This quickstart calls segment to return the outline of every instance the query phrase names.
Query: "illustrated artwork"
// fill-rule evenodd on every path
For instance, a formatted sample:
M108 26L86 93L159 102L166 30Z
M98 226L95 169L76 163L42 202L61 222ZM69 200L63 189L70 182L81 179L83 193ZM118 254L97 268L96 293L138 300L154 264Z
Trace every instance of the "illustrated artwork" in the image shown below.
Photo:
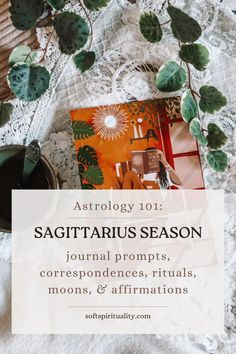
M83 189L200 189L204 188L198 145L188 131L188 126L183 120L180 113L180 100L177 98L129 102L124 104L78 109L71 112L71 116L80 177Z

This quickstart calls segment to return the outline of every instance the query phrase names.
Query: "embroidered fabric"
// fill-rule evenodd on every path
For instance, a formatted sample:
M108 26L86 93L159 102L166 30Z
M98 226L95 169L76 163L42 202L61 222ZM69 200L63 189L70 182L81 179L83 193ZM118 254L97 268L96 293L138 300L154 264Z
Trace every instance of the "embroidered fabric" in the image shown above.
M43 143L42 152L51 162L55 168L62 188L81 188L78 173L70 124L69 111L75 108L123 102L134 99L143 99L163 97L163 93L158 92L154 84L155 74L162 63L169 59L178 57L178 47L176 41L172 38L169 27L165 27L163 40L157 44L151 44L144 40L138 29L138 19L141 12L151 10L157 13L162 23L168 19L165 9L167 1L138 0L133 4L127 0L112 0L109 6L101 12L90 14L94 25L94 36L93 49L96 53L97 59L93 68L83 74L76 69L71 58L60 53L55 33L53 35L46 55L46 65L52 73L50 88L39 100L27 104L15 99L13 116L10 122L0 130L0 145L16 143L28 143L35 138L39 138ZM187 340L210 353L219 353L235 345L236 323L235 319L236 299L236 215L235 211L236 197L236 132L235 128L236 118L236 18L230 10L213 0L173 0L172 3L187 12L199 21L203 29L202 43L206 45L210 51L211 61L206 71L200 72L193 70L192 79L195 88L211 83L223 91L228 100L227 108L214 116L202 115L205 124L211 121L217 122L224 130L229 138L225 148L230 158L230 170L223 174L214 173L207 165L202 154L202 158L206 187L211 189L226 188L225 233L225 296L226 300L225 315L226 335L209 337L197 336L189 336L167 337L174 354L181 341ZM0 260L10 261L10 237L3 234L0 238ZM37 34L41 48L45 47L51 28L37 30ZM75 11L85 17L82 9L76 0L70 0L65 9ZM157 336L162 344L168 340L165 336Z

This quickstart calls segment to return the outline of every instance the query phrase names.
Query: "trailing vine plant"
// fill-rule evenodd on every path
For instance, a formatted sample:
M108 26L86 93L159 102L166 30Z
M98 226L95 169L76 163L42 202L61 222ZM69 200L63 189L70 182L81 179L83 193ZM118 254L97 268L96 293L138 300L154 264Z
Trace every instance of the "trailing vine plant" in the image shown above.
M179 90L183 91L181 99L181 113L185 122L189 123L189 130L191 134L204 148L206 159L211 168L218 172L222 172L226 170L228 166L228 155L220 149L226 143L227 139L226 135L215 123L211 123L204 127L201 120L200 112L213 114L226 105L227 101L224 95L218 89L213 86L202 86L198 93L193 87L191 79L191 70L192 66L197 70L202 71L206 69L209 62L209 51L204 45L195 42L201 37L202 29L197 21L179 9L171 5L171 1L167 0L167 11L170 19L162 25L158 18L154 12L145 12L140 15L139 24L140 31L144 38L151 43L156 43L162 40L163 34L163 25L170 25L173 35L178 42L179 48L179 61L170 60L163 64L156 75L156 86L159 91L164 92L175 92Z
M203 127L200 116L200 112L213 114L221 109L227 102L223 94L212 86L202 86L198 93L193 87L191 80L191 66L200 71L205 70L209 62L209 52L205 46L196 42L202 34L201 28L197 21L179 9L171 5L171 0L167 0L167 11L170 19L162 25L154 12L144 12L139 19L139 25L141 33L146 40L152 43L157 43L163 38L162 26L170 24L173 35L177 40L179 45L179 62L172 60L167 61L159 70L156 76L156 87L163 92L175 92L179 90L183 90L181 101L181 111L183 119L189 124L190 133L204 147L206 160L213 169L218 172L225 171L228 165L228 158L226 153L219 149L226 143L227 138L223 131L214 123L210 123L207 127ZM50 73L44 65L45 56L53 33L57 34L61 52L68 55L74 55L73 59L76 66L82 72L86 71L94 64L96 57L95 53L90 50L93 42L93 26L87 11L97 11L106 6L111 0L78 0L84 12L86 20L75 12L65 11L66 0L10 0L10 14L13 25L18 29L24 31L37 27L49 26L53 27L47 44L43 50L36 51L25 45L17 47L13 50L9 58L9 65L10 69L7 77L8 85L16 97L27 102L35 100L45 93L49 86L50 80ZM0 128L9 121L13 106L7 102L0 102ZM87 45L86 50L82 49Z
M74 54L73 60L77 68L83 72L89 69L94 64L96 57L95 53L90 50L93 40L93 31L92 22L87 11L97 11L106 6L111 0L78 0L86 19L74 12L64 10L67 0L10 0L9 10L12 23L16 29L24 31L34 28L48 26L52 27L47 43L44 49L32 50L29 46L23 45L16 47L12 52L9 58L9 72L7 78L8 85L15 96L21 100L27 102L36 100L46 92L49 87L50 79L50 74L44 64L47 51L53 34L57 33L60 51L65 54L70 55ZM0 127L4 126L9 120L12 112L13 107L10 102L0 102ZM86 44L86 51L84 48Z

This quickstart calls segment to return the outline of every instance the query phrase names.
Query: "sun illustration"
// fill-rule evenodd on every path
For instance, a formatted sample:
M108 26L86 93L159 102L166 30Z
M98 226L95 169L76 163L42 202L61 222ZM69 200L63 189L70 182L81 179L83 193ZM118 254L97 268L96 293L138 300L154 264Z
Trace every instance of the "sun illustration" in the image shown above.
M119 106L110 106L106 107L101 107L96 110L93 116L93 126L96 134L100 136L101 138L109 140L113 140L117 139L121 135L125 133L128 127L128 117L125 111L121 110Z

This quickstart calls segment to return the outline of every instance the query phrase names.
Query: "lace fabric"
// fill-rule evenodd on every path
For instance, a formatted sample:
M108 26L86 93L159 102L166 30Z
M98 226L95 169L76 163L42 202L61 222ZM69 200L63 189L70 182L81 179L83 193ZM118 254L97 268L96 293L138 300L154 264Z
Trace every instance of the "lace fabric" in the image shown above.
M97 55L97 61L92 70L82 75L75 67L70 57L60 53L58 46L56 35L54 34L47 51L46 65L52 74L50 88L39 100L27 104L14 100L15 107L12 120L4 128L0 129L0 144L21 143L28 142L38 136L45 141L51 132L55 132L70 128L70 123L68 117L68 109L84 106L122 102L132 99L142 99L163 96L163 94L158 93L154 85L154 78L156 70L166 59L178 57L178 47L166 26L164 39L159 44L151 44L145 41L138 31L138 19L140 12L149 9L157 12L162 23L168 18L165 10L166 4L164 0L156 2L148 0L138 0L135 5L126 0L112 0L108 8L99 13L91 13L95 35L93 48ZM236 88L235 72L236 60L236 44L234 38L236 27L234 15L228 10L208 0L193 1L181 0L176 0L172 3L187 11L199 21L203 29L202 43L207 45L210 51L211 62L206 72L193 71L193 81L196 87L211 82L224 92L228 98L227 115L235 114ZM51 28L38 29L38 38L41 48L45 47ZM68 2L66 10L74 10L84 17L84 13L76 0ZM226 132L232 133L232 119L229 119Z
M127 0L112 0L109 6L100 13L91 13L94 29L93 49L96 53L97 59L93 68L83 74L76 69L71 58L60 53L55 35L53 35L46 55L46 65L52 73L50 88L45 95L35 102L27 104L15 99L13 117L9 123L0 130L0 145L16 143L28 143L35 138L39 138L43 143L43 154L50 160L58 174L61 187L71 189L80 187L70 123L69 111L74 108L124 102L134 99L141 100L145 99L163 97L163 93L158 92L154 85L155 74L162 63L171 58L178 58L178 46L167 25L163 40L157 44L152 44L145 41L138 31L138 19L141 12L149 10L156 11L162 23L167 20L166 1L137 0L133 5ZM202 337L188 336L169 337L169 341L177 342L186 339L193 343L197 343L211 353L217 353L235 344L236 326L235 322L236 290L236 217L235 213L236 197L229 182L231 176L236 176L236 133L235 129L236 117L236 19L230 10L212 0L175 0L171 2L187 12L199 21L203 29L203 35L200 42L206 45L210 51L211 61L206 71L200 72L193 70L192 81L196 89L205 84L211 83L223 91L228 99L227 107L215 116L203 115L204 124L214 121L223 128L229 138L225 148L230 158L230 170L222 174L211 172L203 157L204 151L202 149L202 158L206 187L212 189L224 188L226 192L225 227L225 261L226 305L225 312L227 333L223 336ZM2 235L0 259L9 260L10 238ZM45 47L51 28L38 29L38 37L41 48ZM67 2L67 10L73 10L85 16L77 0ZM162 335L159 340L164 340Z

